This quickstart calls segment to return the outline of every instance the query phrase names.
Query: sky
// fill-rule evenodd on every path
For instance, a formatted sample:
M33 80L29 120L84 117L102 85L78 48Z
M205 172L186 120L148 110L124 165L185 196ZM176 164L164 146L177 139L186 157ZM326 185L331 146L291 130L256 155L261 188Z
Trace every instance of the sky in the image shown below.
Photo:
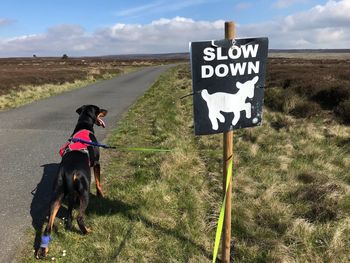
M224 37L224 21L235 21L237 29L237 37L269 37L269 48L278 49L297 49L350 48L350 0L237 0L178 0L174 1L156 0L119 1L115 0L34 0L30 1L6 0L1 0L0 7L0 57L27 56L61 56L65 54L72 56L93 56L104 55L187 52L190 41L221 39Z

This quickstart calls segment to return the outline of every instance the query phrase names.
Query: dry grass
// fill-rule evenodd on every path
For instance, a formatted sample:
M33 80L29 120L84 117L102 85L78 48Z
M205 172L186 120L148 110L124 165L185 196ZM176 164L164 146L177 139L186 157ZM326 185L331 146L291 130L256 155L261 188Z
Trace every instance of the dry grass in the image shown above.
M350 53L348 52L340 52L342 53L334 52L308 52L310 53L304 52L297 53L289 52L270 52L269 54L269 58L281 58L283 59L288 58L301 59L305 60L306 59L319 60L340 59L350 59Z
M141 58L129 59L126 56L125 60L109 58L69 58L65 59L57 58L47 58L0 58L0 110L15 107L62 92L88 85L96 81L108 79L118 75L149 66L178 62L178 59L171 59L151 58L145 59Z
M40 86L46 84L58 84L71 83L77 80L96 79L104 78L105 75L115 75L124 72L126 67L137 68L168 63L173 63L177 60L153 59L152 58L146 59L139 58L131 59L125 58L124 60L120 59L92 57L84 58L72 58L64 59L51 57L41 58L0 58L0 96L14 91L18 91L27 86Z
M308 118L314 116L322 116L331 112L343 122L350 123L349 109L350 101L350 60L340 59L309 59L285 58L281 59L273 58L269 60L267 81L266 98L266 105L272 109L303 118Z
M21 90L17 91L13 91L4 95L0 95L0 110L2 110L15 107L41 99L49 97L55 94L58 94L70 90L85 86L92 83L92 81L78 81L78 80L73 83L67 83L59 85L51 84L46 84L39 86L31 86L21 87Z
M98 80L92 75L94 74L88 75L88 79L82 80L75 80L72 82L67 82L59 84L53 84L29 85L22 85L16 88L9 90L2 95L0 95L0 110L8 109L13 108L38 100L49 97L53 95L61 93L66 91L84 87L97 81L109 79L116 76L119 74L127 73L138 69L139 68L126 67L116 73L116 74L107 73L99 76Z

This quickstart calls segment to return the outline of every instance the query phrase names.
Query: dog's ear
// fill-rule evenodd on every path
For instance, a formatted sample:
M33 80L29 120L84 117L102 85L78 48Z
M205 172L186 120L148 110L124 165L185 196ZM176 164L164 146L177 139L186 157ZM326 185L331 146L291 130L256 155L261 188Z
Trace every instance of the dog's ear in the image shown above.
M103 117L105 117L107 115L108 111L104 109L100 109L99 112L98 116Z
M78 113L79 116L81 114L85 107L85 106L86 105L82 106L75 111Z
M239 89L241 89L243 85L243 84L237 81L236 83L236 87Z
M252 79L254 85L255 84L258 82L259 78L260 77L256 76Z

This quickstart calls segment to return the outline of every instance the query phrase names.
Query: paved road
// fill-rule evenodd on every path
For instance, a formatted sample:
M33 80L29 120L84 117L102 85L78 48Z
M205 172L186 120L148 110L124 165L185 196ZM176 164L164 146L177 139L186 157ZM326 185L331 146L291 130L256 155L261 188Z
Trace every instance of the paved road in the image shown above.
M100 82L85 88L65 93L15 109L0 113L0 243L0 262L12 262L17 249L23 241L24 233L29 227L40 227L43 220L42 215L47 207L52 179L60 160L58 153L59 148L66 140L72 132L78 116L74 111L83 104L95 104L110 111L105 119L107 126L106 130L96 126L97 138L101 141L112 127L138 96L142 95L161 73L171 66L163 66L144 69L140 71L128 74L106 81Z

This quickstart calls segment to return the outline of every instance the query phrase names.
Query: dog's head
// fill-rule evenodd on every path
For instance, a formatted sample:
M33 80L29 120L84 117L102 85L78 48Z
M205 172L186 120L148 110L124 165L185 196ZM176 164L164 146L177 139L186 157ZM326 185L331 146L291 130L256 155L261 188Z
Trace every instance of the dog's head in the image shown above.
M248 98L253 98L254 96L255 84L258 82L259 78L260 77L256 76L251 80L249 80L244 83L237 82L236 85L237 88L239 89L243 89L245 93Z
M85 119L90 118L93 124L95 124L104 128L105 128L105 124L103 120L101 119L107 115L107 110L103 109L101 109L97 106L93 105L84 105L79 108L75 111L80 115L79 119Z

